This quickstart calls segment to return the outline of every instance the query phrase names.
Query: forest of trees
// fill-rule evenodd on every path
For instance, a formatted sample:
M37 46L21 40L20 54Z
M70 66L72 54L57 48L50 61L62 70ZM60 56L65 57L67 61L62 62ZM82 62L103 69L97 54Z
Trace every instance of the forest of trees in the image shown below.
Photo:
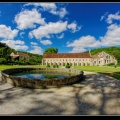
M42 60L43 55L42 57L42 55L34 54L27 52L23 52L21 53L25 53L29 55L29 62L28 62L21 60L22 61L15 60L11 60L9 55L13 52L15 53L20 52L22 51L16 51L16 50L11 48L4 43L1 43L0 41L0 64L14 64L12 65L17 64L27 64L32 65L41 64Z

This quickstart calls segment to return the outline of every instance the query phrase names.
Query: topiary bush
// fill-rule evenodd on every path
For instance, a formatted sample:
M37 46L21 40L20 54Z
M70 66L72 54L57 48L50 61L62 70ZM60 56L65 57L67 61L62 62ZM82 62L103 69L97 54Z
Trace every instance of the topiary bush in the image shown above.
M72 67L68 64L66 64L65 68L69 68Z
M53 67L54 68L57 66L54 64Z
M59 68L59 66L60 65L56 64L56 68Z
M60 66L58 64L54 64L53 67L54 68L58 68Z
M48 69L50 66L49 62L47 65Z

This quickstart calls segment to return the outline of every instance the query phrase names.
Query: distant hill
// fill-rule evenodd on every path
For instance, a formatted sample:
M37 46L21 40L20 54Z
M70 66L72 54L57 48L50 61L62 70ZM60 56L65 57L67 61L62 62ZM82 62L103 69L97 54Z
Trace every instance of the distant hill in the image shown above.
M40 64L42 60L43 55L42 57L42 55L34 54L28 52L18 51L9 47L9 46L4 43L1 43L0 41L0 58L3 59L3 57L6 61L7 64L9 61L9 56L13 51L15 53L20 52L25 53L29 55L30 59L29 59L32 64Z
M97 54L98 53L104 51L109 54L114 56L117 60L119 65L120 65L120 47L110 47L106 48L100 48L92 50L91 51L91 55Z
M5 58L9 56L11 52L16 52L15 49L10 48L9 46L4 43L1 43L0 41L0 58L3 57L1 58Z

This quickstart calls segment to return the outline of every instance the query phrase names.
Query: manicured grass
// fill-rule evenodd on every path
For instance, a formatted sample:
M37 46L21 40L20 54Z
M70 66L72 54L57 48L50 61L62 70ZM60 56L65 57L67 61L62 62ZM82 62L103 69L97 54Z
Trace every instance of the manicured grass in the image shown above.
M47 66L39 65L0 65L0 71L5 69L16 68L31 67L40 67L45 68Z
M83 71L96 72L106 74L119 80L120 80L120 74L119 75L120 72L120 67L116 67L115 69L115 67L107 66L76 66L73 68L83 70ZM115 73L118 72L119 72L119 73Z
M107 66L76 66L73 68L77 69L81 69L80 70L94 72L105 73L110 72L108 73L112 72L110 73L115 72L120 72L120 67L116 67L115 69L115 67Z
M79 70L94 72L105 73L109 72L110 73L116 72L120 72L120 67L114 68L116 67L104 66L76 66L73 68L77 69L81 69ZM46 68L46 66L44 65L17 65L19 66L15 65L0 65L0 70L2 70L11 68L15 68L28 67L39 67Z

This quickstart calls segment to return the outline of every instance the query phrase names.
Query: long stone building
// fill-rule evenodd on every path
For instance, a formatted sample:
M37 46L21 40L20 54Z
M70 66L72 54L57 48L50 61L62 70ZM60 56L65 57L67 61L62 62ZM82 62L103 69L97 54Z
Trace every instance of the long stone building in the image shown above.
M42 65L46 65L48 64L52 65L57 64L60 66L66 66L64 65L69 64L73 66L101 66L105 65L109 63L113 63L117 64L117 61L114 56L112 56L107 53L103 51L104 52L97 53L99 54L91 55L89 51L89 53L85 52L81 53L62 53L48 54L44 54L43 57L42 61Z

